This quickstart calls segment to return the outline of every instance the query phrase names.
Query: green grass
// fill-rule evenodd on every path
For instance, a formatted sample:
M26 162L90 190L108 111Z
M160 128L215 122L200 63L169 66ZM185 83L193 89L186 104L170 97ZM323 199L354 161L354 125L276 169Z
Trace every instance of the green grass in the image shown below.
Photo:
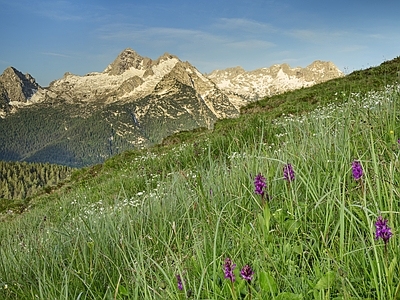
M386 86L388 77L369 70L381 85L368 90L360 83L351 85L352 92L342 89L349 81L333 81L338 90L317 88L299 90L297 96L321 90L321 99L309 106L290 100L296 92L268 100L287 99L273 108L266 100L248 108L239 119L218 122L213 132L203 130L173 136L162 146L146 150L120 154L102 164L77 171L69 182L51 194L32 199L29 210L21 214L12 214L0 226L0 299L303 299L400 299L400 270L397 258L400 254L397 230L400 224L399 163L400 147L396 140L400 137L399 113L400 93L398 86ZM386 219L394 234L385 248L383 240L375 240L375 221L380 214ZM254 193L254 177L259 173L266 177L269 200L263 205L260 196ZM234 284L224 278L223 263L228 256L236 264ZM353 159L361 162L365 174L359 182L354 180L350 169ZM240 269L247 263L254 269L254 278L249 285L239 276ZM289 162L293 165L296 178L289 184L283 178L282 167ZM177 288L177 273L183 279L183 291Z

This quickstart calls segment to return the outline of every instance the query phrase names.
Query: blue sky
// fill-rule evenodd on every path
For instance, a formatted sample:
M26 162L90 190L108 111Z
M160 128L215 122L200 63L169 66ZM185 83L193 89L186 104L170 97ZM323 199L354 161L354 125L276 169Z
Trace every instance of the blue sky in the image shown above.
M281 0L277 1L259 0L145 0L139 1L117 0L110 1L102 0L0 0L0 73L10 65L25 73L29 73L43 86L47 86L50 81L61 78L66 71L80 75L95 71L103 71L124 48L132 48L141 55L154 59L166 52L176 55L183 61L188 61L204 73L239 65L248 71L281 63L304 67L316 60L331 60L345 73L378 65L384 61L400 56L400 0L318 1Z

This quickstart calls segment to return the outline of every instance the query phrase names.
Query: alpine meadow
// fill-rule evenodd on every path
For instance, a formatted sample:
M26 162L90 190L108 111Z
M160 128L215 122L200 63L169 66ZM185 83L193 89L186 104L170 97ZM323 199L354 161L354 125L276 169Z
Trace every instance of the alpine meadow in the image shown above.
M162 143L153 147L120 153L99 164L77 169L68 168L67 178L52 182L23 199L2 199L0 221L0 299L7 299L262 299L400 299L400 245L398 231L400 224L400 62L398 57L376 66L308 87L265 98L242 107L238 118L218 120L212 129L201 128L178 133L163 139Z

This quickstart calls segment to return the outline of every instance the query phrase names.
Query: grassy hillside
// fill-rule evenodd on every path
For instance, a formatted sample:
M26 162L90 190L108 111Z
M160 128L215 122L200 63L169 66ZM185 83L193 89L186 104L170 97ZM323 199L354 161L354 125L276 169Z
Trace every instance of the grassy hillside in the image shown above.
M75 172L70 182L53 193L33 199L29 210L23 213L4 216L0 229L0 298L9 299L378 299L400 299L400 270L398 262L400 251L397 230L400 224L399 184L400 126L399 120L400 90L396 83L400 60L396 59L374 69L356 72L342 79L264 100L245 109L239 119L218 122L213 132L203 130L181 133L164 141L164 146L141 151L121 153L103 164ZM285 180L284 169L289 162L293 168L295 180ZM256 193L255 180L257 175L264 194ZM375 225L381 216L386 221L378 232ZM352 169L358 162L362 170ZM265 177L265 188L260 182Z

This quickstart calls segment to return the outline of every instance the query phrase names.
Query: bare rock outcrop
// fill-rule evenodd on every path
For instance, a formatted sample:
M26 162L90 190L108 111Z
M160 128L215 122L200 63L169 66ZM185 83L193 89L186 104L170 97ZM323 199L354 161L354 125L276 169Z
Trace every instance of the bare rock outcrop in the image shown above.
M298 67L292 68L287 64L277 64L267 68L262 68L247 72L243 68L239 67L230 68L223 70L215 70L207 76L216 83L216 85L232 99L236 99L236 105L241 106L246 104L250 101L257 101L264 97L304 87L308 87L312 85L343 76L343 73L331 62L320 61L318 59L305 68Z
M120 75L131 68L134 68L139 70L146 69L151 65L152 61L150 58L140 56L137 52L129 48L127 48L119 54L115 60L103 71L111 75Z
M16 69L12 67L8 67L0 76L0 96L2 100L0 101L9 103L12 102L27 102L33 95L37 90L41 88L36 82L34 78L29 74L23 74Z

